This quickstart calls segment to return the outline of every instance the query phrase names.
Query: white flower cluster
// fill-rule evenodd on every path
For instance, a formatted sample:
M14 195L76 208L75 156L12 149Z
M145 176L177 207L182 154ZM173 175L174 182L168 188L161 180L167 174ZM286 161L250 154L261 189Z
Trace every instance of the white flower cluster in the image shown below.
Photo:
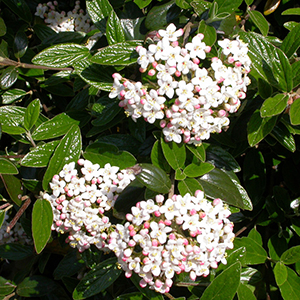
M89 160L79 159L77 164L81 167L79 175L74 162L65 165L59 175L54 175L50 186L52 190L52 195L44 193L42 197L50 202L54 213L52 229L62 233L68 232L69 235L66 241L71 247L76 248L81 252L89 248L92 243L100 249L106 247L107 230L111 225L109 219L104 213L112 208L119 194L135 177L130 171L124 170L119 171L118 167L107 164L102 168L97 164L92 164Z
M136 50L139 55L138 62L142 73L147 72L153 79L156 88L147 91L147 87L140 82L131 82L117 73L113 74L114 82L109 98L119 97L120 101L119 105L125 109L127 115L131 116L133 120L142 117L149 123L154 123L158 118L166 141L192 143L198 145L204 140L210 138L210 133L221 132L222 128L229 124L228 113L236 112L240 105L240 99L245 99L247 87L251 82L247 75L250 71L251 62L247 54L248 48L246 44L238 38L232 41L228 39L217 42L222 49L222 59L212 57L210 68L201 67L203 61L212 49L203 42L204 35L200 33L182 48L179 45L178 39L183 33L182 29L176 30L175 24L170 24L166 29L158 31L159 42L149 45L148 49L138 45Z
M17 222L13 228L9 231L9 233L6 232L6 229L9 224L10 223L6 220L8 219L8 215L5 215L5 218L2 225L0 229L0 245L2 245L10 243L16 243L20 244L25 245L25 244L30 245L32 244L32 239L28 237L24 230L19 222Z
M76 31L88 33L92 30L96 29L91 20L88 14L84 12L84 10L80 8L80 1L75 1L75 6L73 10L68 12L63 11L59 12L58 9L58 1L53 1L46 4L38 4L35 15L43 19L46 24L52 29L57 32L65 32L67 31L72 32ZM103 33L99 33L89 38L87 46L90 50L97 40Z
M216 199L212 202L205 200L203 191L197 191L194 197L187 193L184 197L175 194L171 199L165 200L162 195L156 196L156 201L150 200L138 202L131 210L131 214L126 215L127 221L125 225L117 224L115 230L109 235L108 248L115 252L119 263L125 271L125 276L130 277L134 271L141 277L140 286L144 288L147 284L152 289L162 293L168 292L173 283L172 279L175 273L187 272L193 281L198 276L207 276L212 268L217 268L219 261L226 265L226 249L232 249L234 240L233 225L228 218L230 212L220 199Z

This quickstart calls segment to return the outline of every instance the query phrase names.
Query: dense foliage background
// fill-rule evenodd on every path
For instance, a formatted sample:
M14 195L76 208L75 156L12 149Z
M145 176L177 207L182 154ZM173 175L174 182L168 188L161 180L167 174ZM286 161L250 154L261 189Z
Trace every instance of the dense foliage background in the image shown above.
M295 0L269 1L235 0L194 1L186 0L159 1L145 0L88 0L80 6L87 10L95 28L87 33L80 31L55 32L35 13L39 2L35 0L1 0L0 5L0 73L1 98L0 115L0 225L0 299L18 299L36 297L43 299L204 299L300 299L300 224L297 199L300 195L300 157L299 153L300 115L300 65L298 49L300 45L299 2ZM93 247L81 253L65 244L65 236L51 232L52 211L48 202L39 198L40 191L49 191L49 182L69 161L77 161L81 156L103 167L107 162L122 169L133 168L137 178L119 197L111 219L122 224L122 218L136 202L169 192L184 195L202 189L208 199L220 198L230 205L235 234L234 249L228 251L227 263L212 271L208 277L198 277L195 282L183 274L177 275L170 293L163 295L139 286L137 277L126 278L117 266L114 254L105 253ZM252 61L250 76L252 82L238 112L231 115L229 127L220 134L214 134L200 146L164 142L159 126L141 121L133 122L118 105L118 100L107 98L113 83L111 75L116 72L129 79L139 80L136 46L151 42L157 30L166 28L170 22L183 29L188 37L200 32L205 35L204 42L212 47L212 53L217 54L216 41L223 38L232 38L238 35L249 47L249 55ZM76 1L60 1L57 8L61 11L72 11ZM98 39L91 49L86 47L95 34ZM24 230L30 240L17 238ZM6 238L9 231L14 233L15 240Z

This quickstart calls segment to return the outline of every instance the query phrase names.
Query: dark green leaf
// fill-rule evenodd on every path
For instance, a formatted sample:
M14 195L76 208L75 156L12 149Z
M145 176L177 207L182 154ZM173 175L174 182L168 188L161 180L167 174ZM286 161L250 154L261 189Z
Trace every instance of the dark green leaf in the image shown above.
M109 163L114 166L118 166L121 169L123 169L134 166L136 162L136 160L133 155L125 151L119 151L117 147L111 144L103 143L99 142L95 142L87 147L85 152L83 154L84 158L90 160L91 162L100 164L100 166L104 166L105 164Z
M200 24L199 22L198 32L203 34L204 36L203 40L202 40L206 45L211 46L215 43L217 38L216 29L208 24L207 26L204 20L201 20Z
M89 58L90 54L88 48L82 45L71 43L67 43L65 44L61 44L52 46L42 51L33 58L32 61L33 63L49 67L59 67L61 68L71 66L76 62L81 60L85 60Z
M19 172L17 168L12 162L7 159L3 158L0 158L0 174L18 174Z
M300 98L297 98L292 104L290 108L290 112L289 113L292 126L293 125L299 125L300 123Z
M150 164L149 164L144 163L139 165L142 169L140 173L136 175L136 178L143 184L148 188L156 192L158 192L164 194L168 193L171 187L171 182L166 173L161 169L157 167Z
M271 117L279 114L282 113L287 106L287 102L289 98L289 96L284 94L277 94L273 97L271 97L265 100L263 104L260 109L261 118L262 117Z
M136 51L136 47L141 44L139 41L126 41L128 42L119 43L103 48L92 57L91 61L102 65L122 65L124 66L132 64L136 62L137 60L138 55Z
M35 124L38 119L39 116L41 103L40 103L39 99L35 99L30 103L26 109L24 117L24 125L25 129L29 131Z
M214 167L212 164L208 163L202 163L198 164L191 164L185 167L184 172L187 177L198 177L210 172Z
M300 83L300 61L297 61L292 64L293 81L293 88L296 88Z
M267 99L267 98L271 97L272 93L272 86L267 82L263 79L262 78L258 78L257 85L258 83L258 90L259 94L263 99Z
M250 16L250 18L254 24L255 24L262 34L262 35L267 36L268 34L269 29L269 25L267 21L263 15L258 11L254 10L248 10L248 12Z
M248 141L250 145L250 146L254 146L267 136L273 129L275 125L277 120L277 116L271 117L261 118L259 110L256 110L251 117L247 127L248 133Z
M295 141L292 135L286 126L281 122L274 127L271 133L271 136L274 138L287 149L292 152L293 152L296 150L296 146Z
M32 14L25 0L2 0L17 16L28 23L30 23L32 19Z
M54 151L59 142L60 141L51 141L53 142L46 143L38 146L34 148L28 153L25 156L21 161L21 165L27 167L34 167L36 168L41 167L45 167L47 166Z
M16 260L16 261L25 259L33 255L33 248L30 246L18 244L14 244L12 243L10 244L0 245L0 257L5 259L12 260Z
M186 145L186 148L194 154L194 156L198 158L201 162L205 162L206 158L206 154L205 149L203 144L200 144L202 145L195 147L197 146L191 145Z
M242 4L243 0L235 0L229 1L217 0L215 1L218 5L218 13L226 12L229 13L233 12L235 10Z
M197 15L200 16L211 7L212 3L211 3L203 0L199 0L197 1L193 1L190 3L191 5L194 9Z
M0 36L4 36L6 33L6 32L7 29L4 21L1 17L0 19Z
M106 35L108 42L110 45L118 43L125 42L125 37L124 32L122 28L121 23L116 13L112 10L108 18L107 22L106 31Z
M283 252L284 252L287 250L288 246L286 239L282 236L283 237L279 237L278 234L274 234L268 241L269 255L273 260L280 260L280 258Z
M175 180L184 180L186 178L186 174L184 172L181 168L177 169L175 171Z
M4 296L8 295L12 293L16 287L17 286L13 284L8 280L2 277L0 277L0 296Z
M54 36L58 34L51 28L45 24L35 24L33 28L34 30L34 32L41 41L43 41L48 38L52 36Z
M247 285L240 283L238 288L237 291L238 299L241 300L253 300L257 299L253 293L250 288L247 287Z
M39 254L43 250L47 243L50 237L51 233L51 226L53 222L53 215L52 208L50 202L44 199L37 199L34 205L32 213L32 234L36 251Z
M150 4L152 0L134 0L134 4L135 2L139 7L141 9L145 8L146 6Z
M77 161L79 159L81 150L81 136L79 127L73 124L71 127L64 137L63 137L50 160L49 165L44 176L43 181L43 189L46 190L48 189L48 185L54 175L59 173L63 169L64 165L73 161Z
M283 253L280 259L281 262L285 264L292 264L297 262L300 261L300 246L295 246L291 248L290 248Z
M3 71L0 77L0 85L1 89L7 89L11 87L16 81L18 76L18 72L15 66L9 66Z
M240 247L245 247L246 249L245 260L245 264L251 265L260 264L264 263L267 258L267 254L263 247L260 245L254 240L248 237L243 237L241 238L236 238L234 241L235 247L239 248Z
M23 194L23 188L20 180L14 176L12 175L10 175L0 174L0 176L9 195L12 201L19 206L22 204L21 198Z
M94 268L90 271L88 273L80 282L75 289L73 293L73 299L77 300L80 299L84 299L97 294L103 290L107 288L119 277L122 272L122 270L118 268L117 263L117 258L110 258L99 264Z
M300 45L299 37L300 33L300 24L299 24L291 30L288 34L283 41L282 46L281 44L281 49L287 56L289 58L296 52Z
M288 191L284 188L280 186L274 186L273 189L274 196L277 204L282 210L283 212L287 212L290 208L290 201L291 203L290 197Z
M170 167L166 160L164 156L160 142L161 141L156 141L153 146L152 148L151 155L151 161L153 165L162 169L168 173L169 171L170 173Z
M51 35L44 39L42 39L42 44L45 48L46 47L53 45L64 44L66 43L79 44L83 42L86 35L86 33L82 32L78 32L66 31L64 32L60 32L56 33L53 35Z
M241 283L245 284L256 285L257 283L261 282L263 278L261 272L254 268L248 267L246 267L242 269L241 276Z
M236 262L217 276L205 290L200 300L227 300L232 299L237 291L240 282L241 266L240 262Z
M114 299L117 300L144 300L149 299L145 297L142 293L138 292L132 292L134 293L124 294L121 295ZM140 0L142 1L144 0Z
M178 189L181 195L183 196L188 193L191 195L194 195L197 190L202 190L203 192L203 188L201 185L196 179L192 178L185 178L185 179L179 182L178 183Z
M62 113L62 114L57 115L53 118L43 123L33 132L32 137L36 141L40 140L51 139L61 136L68 132L68 129L69 131L71 125L79 124L79 121L73 119L69 117L66 113Z
M26 91L19 89L10 89L2 94L2 104L10 104L24 97L27 93Z
M19 59L20 58L24 55L28 47L28 40L26 35L24 31L22 30L21 30L17 32L17 33L14 40L13 49L15 57Z
M165 142L163 138L161 138L161 144L164 155L167 161L171 167L175 170L184 166L186 155L185 145L183 143L179 144L178 144L174 142Z
M6 212L7 211L2 210L0 210L0 229L2 226L5 218Z

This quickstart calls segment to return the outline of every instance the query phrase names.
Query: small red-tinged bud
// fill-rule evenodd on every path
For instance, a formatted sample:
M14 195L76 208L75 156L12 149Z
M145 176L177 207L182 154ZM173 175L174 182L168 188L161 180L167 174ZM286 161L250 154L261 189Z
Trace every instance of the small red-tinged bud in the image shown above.
M121 90L120 92L120 96L123 97L124 97L126 92L124 91L126 90Z
M221 110L218 111L218 116L221 117L225 117L227 115L226 111L221 109Z
M159 224L163 224L164 226L164 221L163 220L159 220Z
M189 211L191 212L189 213L192 215L194 215L198 212L194 209L193 209Z
M218 268L218 265L216 261L214 261L210 263L211 268L216 269Z
M180 77L181 75L181 73L178 69L175 73L176 78L177 77Z
M102 214L104 213L104 209L103 208L99 208L99 213Z
M199 215L199 217L203 219L206 215L204 212L200 212Z
M174 240L176 239L176 237L174 233L172 233L169 235L169 239Z
M153 69L154 68L156 68L158 64L155 60L154 62L152 62Z
M197 235L196 231L191 231L190 234L191 237L196 237Z
M238 61L236 62L235 63L236 68L237 67L241 67L242 65L242 63Z
M172 116L172 114L171 110L167 110L166 112L166 116L169 120Z
M132 276L132 272L130 271L131 272L126 271L125 273L125 277L128 278L130 278Z
M135 102L136 101L132 98L133 99L129 99L128 102L130 105L134 104Z
M144 226L145 230L146 229L150 228L150 223L146 221L143 226Z
M59 210L60 210L64 207L62 205L58 205L56 208Z
M184 221L182 217L177 217L176 220L176 224L180 225L183 224Z
M224 106L224 108L226 111L230 111L231 109L231 105L227 103L225 103Z
M142 280L140 280L139 284L141 288L145 288L147 285L147 284L143 278Z
M154 214L156 217L160 217L161 215L162 214L158 211L155 211Z
M140 46L137 46L135 50L137 51L135 52L139 52L143 47L139 45Z
M179 42L177 41L175 41L170 44L174 47L177 47L179 44Z
M136 205L137 208L140 208L140 202L137 202Z
M171 220L165 220L164 223L166 226L170 226L172 224Z
M62 220L66 219L66 213L65 215L64 213L60 215L60 219Z
M211 59L214 64L216 62L220 59L218 57L214 57Z
M217 82L218 84L222 83L225 79L226 78L220 77L218 81Z
M163 128L166 126L166 122L167 121L163 120L161 121L160 122L160 127Z
M177 197L177 195L175 194L173 195L172 195L171 199L174 201L176 201Z
M103 216L102 219L103 223L106 224L109 222L109 218L107 216Z
M245 99L246 95L244 92L240 92L239 91L238 96L240 99Z
M204 50L207 54L208 53L211 51L211 47L210 46L206 46Z
M56 224L55 222L56 226L58 226L58 227L62 225L64 223L62 221L58 220L57 222L56 220Z
M128 228L130 231L134 230L134 226L132 224L128 226Z
M184 30L181 28L176 31L180 34L181 37L184 33Z
M190 136L186 137L184 137L183 141L184 143L188 143L190 140Z
M233 63L235 60L231 55L228 59L229 64L230 63Z
M185 57L188 53L187 49L183 48L181 50L181 55Z
M161 287L163 283L158 279L156 279L155 284L155 285L157 288L161 288Z
M201 249L197 246L195 245L193 248L195 254L199 254L201 251Z
M183 245L187 246L189 243L187 239L183 239Z
M178 112L179 111L179 107L178 106L174 104L173 106L172 104L172 108L173 112Z
M172 287L173 282L172 279L168 278L166 278L165 283L167 286L167 287L171 288L169 287Z
M153 247L157 247L159 244L157 240L155 239L153 240L152 241L152 245Z
M195 136L195 140L200 141L201 141L201 138L199 136Z
M164 200L164 196L162 195L156 195L155 199L157 203L162 203Z
M130 236L132 237L136 235L136 231L135 230L131 230L133 231L130 231Z
M115 73L111 76L115 79L121 80L122 78L122 77L119 73Z
M53 180L58 181L60 177L59 178L59 174L58 176L57 174L53 176Z
M186 245L185 249L187 253L189 253L193 251L193 246L189 244L187 245Z
M141 73L145 73L147 70L147 68L141 68L143 67L139 68L139 72Z
M148 75L150 76L154 76L156 72L154 69L152 69L148 71Z
M192 281L195 281L196 279L196 273L193 271L191 271L189 276Z
M143 250L142 253L145 257L146 256L149 254L147 251Z
M197 64L198 66L200 62L200 59L196 57L196 58L193 59L193 63Z

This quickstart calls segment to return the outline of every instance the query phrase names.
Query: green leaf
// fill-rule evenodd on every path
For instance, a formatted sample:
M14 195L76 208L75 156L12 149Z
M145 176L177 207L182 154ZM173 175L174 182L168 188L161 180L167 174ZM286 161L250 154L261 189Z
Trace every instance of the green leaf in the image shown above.
M73 293L73 299L75 300L84 299L90 297L99 293L110 286L120 275L123 271L117 267L117 258L110 258L99 264L94 268L90 271L84 277L76 287Z
M300 299L300 279L294 271L288 267L285 266L279 263L275 266L274 270L275 278L277 283L277 277L280 284L279 287L282 297L287 300L290 299L296 300ZM285 274L283 270L285 268L286 268L287 274L286 280L284 280ZM275 269L277 265L281 265L276 270Z
M234 11L242 4L243 0L237 0L227 1L219 0L215 0L215 1L218 5L218 14L221 13L225 12L230 13Z
M245 247L239 247L241 248L233 249L232 251L228 256L227 258L226 256L227 263L226 265L222 264L219 265L217 270L217 274L218 274L223 270L227 269L230 266L238 261L242 264L244 264L244 260L243 258L246 252L246 251ZM242 278L241 279L242 281Z
M149 164L144 163L139 165L142 169L140 173L136 175L136 178L144 185L149 189L159 193L165 194L168 193L171 187L171 182L166 173L161 169L157 167L150 164Z
M14 39L13 49L15 57L19 59L20 58L24 55L28 47L28 40L27 36L23 30L19 30L16 35Z
M16 287L17 286L13 284L8 280L2 277L0 277L0 296L4 296L8 295L12 293Z
M33 207L32 216L32 234L36 251L39 254L43 250L47 243L51 235L51 226L53 222L53 215L52 208L50 202L44 199L37 199Z
M167 161L171 167L175 170L184 167L184 165L186 157L186 153L185 146L183 143L179 144L174 142L165 142L163 138L161 138L161 144L164 155Z
M49 67L57 67L61 68L65 67L72 66L75 62L88 59L90 55L87 47L83 45L73 44L75 43L66 43L52 46L42 51L33 58L32 61L33 63Z
M179 182L178 183L178 189L181 195L183 196L188 193L191 195L194 195L197 190L199 190L203 191L203 187L201 185L196 179L192 178L185 178L185 179Z
M187 145L186 146L186 147L189 151L193 153L195 157L197 157L201 162L205 162L206 158L206 154L205 149L203 144L199 145L201 146Z
M11 199L16 205L20 206L22 203L21 198L23 194L23 188L20 180L14 176L12 175L10 175L0 174L0 178L1 178L6 189Z
M258 83L258 90L259 94L263 99L267 99L267 98L271 97L272 93L272 86L267 82L263 79L262 78L258 78L257 85Z
M254 268L248 267L246 267L242 269L241 276L241 283L246 284L255 285L260 282L262 281L263 277L261 273L261 272Z
M62 114L57 115L53 118L43 123L33 132L32 137L36 141L40 140L44 140L51 139L61 136L68 132L68 131L72 125L79 124L79 121L75 120L71 118L65 113L60 113Z
M248 237L243 237L241 238L235 238L234 243L234 244L236 248L245 247L246 249L245 260L245 264L248 265L253 265L260 264L264 263L267 258L267 254L263 247L260 245L254 240Z
M5 35L7 30L4 20L1 18L0 19L0 36L4 36Z
M7 159L3 158L0 158L0 174L18 174L19 172L16 166L12 162Z
M288 273L287 272L287 267L281 262L277 262L274 268L274 273L277 285L280 286L287 280Z
M211 46L216 42L217 36L216 29L208 24L207 26L204 20L201 20L200 24L199 22L198 33L202 33L204 36L203 40L202 40L206 45Z
M63 169L64 165L73 161L77 161L79 159L82 145L81 144L81 136L79 127L76 125L72 125L70 129L62 139L56 149L53 155L50 160L49 165L44 176L43 181L43 189L46 190L48 189L48 185L54 175L59 173Z
M282 12L282 15L300 15L300 8L290 8L292 9L288 9Z
M33 255L33 249L31 246L18 244L11 243L8 244L0 245L0 257L4 259L12 260L16 261L25 259Z
M160 141L157 140L154 144L152 148L151 155L151 161L153 165L160 168L168 173L169 171L170 173L170 167L166 160L164 156L160 142Z
M0 85L1 89L7 89L11 87L16 81L18 76L18 71L16 67L14 66L9 66L3 71L0 77Z
M0 229L2 226L5 218L6 212L7 211L2 210L0 210Z
M117 147L111 144L104 143L100 142L95 142L87 147L83 154L84 158L89 160L93 163L98 163L101 167L108 163L114 166L118 166L121 169L123 169L134 166L136 162L136 158L128 152L124 151L119 151Z
M280 260L282 253L286 251L288 247L287 241L286 240L283 236L279 237L278 234L274 234L268 241L269 255L273 260Z
M111 12L113 9L111 5L108 0L87 0L86 3L87 10L89 15L91 19L95 25L101 32L105 32L106 30L106 20L109 16Z
M134 293L123 294L119 296L116 298L114 299L117 300L145 300L149 299L145 297L142 293L138 292L132 292ZM142 1L146 1L144 0L139 0ZM149 0L151 1L153 0Z
M268 34L269 29L269 25L267 21L264 16L263 16L261 12L254 10L248 10L248 11L250 18L254 24L255 24L262 34L262 35L267 36Z
M203 0L199 0L197 1L193 1L189 4L194 8L194 10L198 16L200 16L212 6L212 3L211 3Z
M112 45L108 46L102 49L94 55L91 59L92 62L97 63L103 65L119 65L126 66L134 63L137 61L138 55L135 49L138 45L142 45L140 41L128 41L126 42L119 43Z
M2 104L10 104L18 100L23 98L27 93L26 91L19 89L10 89L2 94Z
M290 108L290 112L289 113L292 126L293 125L299 125L300 123L300 98L297 98L292 104Z
M281 45L281 49L286 55L289 58L297 51L300 45L299 37L300 33L300 24L299 24L291 30L284 39Z
M186 178L186 174L184 172L181 168L177 169L175 171L175 180L184 180Z
M145 25L149 31L163 29L167 24L171 23L174 19L178 17L180 12L180 8L176 5L175 0L173 0L161 5L154 5L148 13L145 21Z
M212 171L198 179L199 183L203 186L205 194L209 197L214 199L215 198L220 198L224 201L229 204L243 209L252 210L251 202L247 194L243 188L232 180L226 173L216 168L212 170Z
M24 117L24 125L25 129L29 131L35 124L38 119L40 112L40 108L41 104L39 100L40 99L35 99L30 103L26 109Z
M217 276L205 290L200 300L227 300L232 299L237 291L240 282L241 266L240 262L236 262Z
M247 285L240 283L238 288L237 291L238 299L241 300L253 300L257 299L253 293L250 288L247 287Z
M125 35L121 25L121 23L116 13L112 10L107 21L106 31L106 35L108 42L110 45L122 42L125 42Z
M44 276L38 275L32 275L34 276L27 277L19 284L18 285L16 292L19 296L24 297L40 297L49 294L54 291L57 287L57 286L54 281Z
M183 172L184 172L187 177L198 177L210 172L214 167L213 165L209 163L206 163L194 164L193 163L187 166L186 167Z
M25 156L21 161L20 164L23 166L28 167L32 167L36 168L45 167L47 166L53 153L55 149L59 143L59 141L51 141L53 142L46 143L38 146L34 148L28 153Z
M251 117L247 127L248 133L248 139L249 145L253 147L254 146L266 137L273 129L275 125L277 120L277 116L271 117L261 118L259 110L256 110Z
M300 261L300 246L294 246L285 251L282 255L280 259L281 262L285 264L293 264L299 261Z
M293 152L296 150L296 146L295 141L292 135L287 127L281 122L279 122L273 129L271 133L271 136L274 138L287 149L292 152Z
M2 0L15 14L23 20L29 23L32 21L32 14L30 10L30 9L25 1L26 0Z
M287 102L289 98L289 96L284 94L277 94L273 97L271 97L265 100L263 104L260 109L261 118L262 117L271 117L279 114L282 113L287 106Z
M137 4L140 9L143 9L144 8L152 2L152 0L134 0L134 3Z
M26 131L23 127L23 124L25 112L25 108L21 107L13 106L4 106L0 107L0 121L2 129L2 133L3 132L10 134L20 134L25 132Z
M300 61L297 61L292 64L292 73L294 74L293 79L293 88L296 88L300 83Z

